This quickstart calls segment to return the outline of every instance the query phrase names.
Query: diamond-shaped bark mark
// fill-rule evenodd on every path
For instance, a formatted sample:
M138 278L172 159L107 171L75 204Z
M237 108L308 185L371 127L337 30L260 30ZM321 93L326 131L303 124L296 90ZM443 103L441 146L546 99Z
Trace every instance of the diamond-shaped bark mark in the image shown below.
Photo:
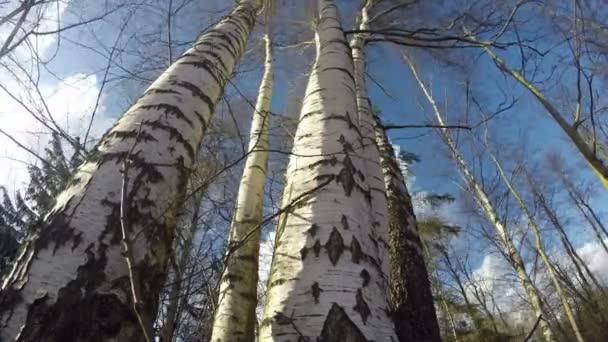
M319 227L317 226L319 225L313 224L312 225L308 230L307 232L313 237L315 236L317 231L318 231Z
M321 247L320 240L319 242L318 238L313 246L313 250L315 254L316 257L318 257L320 253Z
M349 156L350 155L346 155L342 163L343 167L337 176L337 181L342 184L344 190L346 195L350 196L355 185L356 184L354 176L356 170Z
M334 227L326 244L325 245L330 260L335 267L344 249L344 241L341 235L335 227Z
M314 282L312 286L311 287L311 292L313 296L315 303L319 303L319 298L320 294L323 290L320 287L318 283L319 282Z
M359 264L360 260L362 259L363 255L361 248L361 246L357 239L353 236L350 247L351 253L351 259L355 264Z
M357 289L356 300L356 304L353 309L360 314L361 317L364 324L366 324L368 316L369 317L371 313L371 312L368 305L365 301L363 297L361 289Z
M342 225L345 230L348 230L349 229L349 225L347 217L344 215L342 215L341 222Z
M363 269L360 274L360 276L362 279L363 280L362 287L366 287L369 283L370 279L370 275L368 271L365 269Z
M335 303L334 302L326 318L320 335L317 339L317 341L328 342L337 342L341 341L358 342L369 342L367 340L357 325L349 318L344 309Z

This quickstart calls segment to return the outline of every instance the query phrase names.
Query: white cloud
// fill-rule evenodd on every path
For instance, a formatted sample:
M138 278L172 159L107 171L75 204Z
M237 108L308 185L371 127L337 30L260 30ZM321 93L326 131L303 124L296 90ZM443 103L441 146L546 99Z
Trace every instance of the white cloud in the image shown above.
M75 74L55 84L44 86L40 89L49 111L57 123L69 134L83 136L89 121L99 91L95 75ZM49 130L15 101L4 94L0 99L0 121L2 129L18 141L40 155L44 156L44 150L50 139ZM26 167L28 163L37 163L36 158L16 145L13 141L2 135L0 139L0 184L6 185L10 192L22 188L28 179ZM104 107L100 106L91 132L91 136L99 136L113 121L104 115ZM0 80L9 90L12 85L14 90L18 85L12 80ZM45 107L38 101L34 101L28 107L41 109Z

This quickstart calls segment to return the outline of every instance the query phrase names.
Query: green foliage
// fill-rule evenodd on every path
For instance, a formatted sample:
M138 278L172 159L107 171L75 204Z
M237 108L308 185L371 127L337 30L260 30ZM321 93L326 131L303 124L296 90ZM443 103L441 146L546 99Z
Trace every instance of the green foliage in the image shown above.
M30 181L23 195L17 192L13 201L5 188L0 185L0 274L4 273L10 262L17 253L21 240L33 230L40 218L46 214L55 204L55 198L66 186L71 175L82 161L81 154L77 149L68 159L63 149L60 136L54 134L49 145L45 150L45 162L40 166L32 165L27 167L30 177Z

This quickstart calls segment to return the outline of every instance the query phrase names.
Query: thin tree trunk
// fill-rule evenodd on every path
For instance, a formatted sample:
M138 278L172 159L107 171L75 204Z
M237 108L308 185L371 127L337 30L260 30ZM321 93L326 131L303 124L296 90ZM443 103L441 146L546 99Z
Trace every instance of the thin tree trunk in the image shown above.
M242 53L254 23L259 1L244 1L226 18L205 34L199 37L193 47L162 74L102 139L96 149L75 175L70 185L57 199L57 205L46 218L37 237L28 242L3 287L0 297L0 340L11 341L18 337L20 341L137 341L154 338L149 335L157 310L159 294L164 284L166 268L172 248L177 213L185 198L186 182L208 123L225 84ZM125 260L123 242L129 249L129 260Z
M264 191L268 157L268 133L273 82L273 70L271 44L270 38L267 33L264 37L265 55L264 74L260 85L256 108L253 115L249 146L249 151L239 189L237 203L230 233L225 266L220 282L220 287L212 332L212 341L236 341L252 342L256 339L254 330L256 322L255 312L257 301L258 261L260 238L260 227L262 223Z
M603 223L595 213L595 212L587 203L581 195L575 188L571 181L567 179L565 175L559 173L559 177L566 189L571 200L576 206L592 228L598 240L608 255L608 246L605 241L608 237L608 232L603 224Z
M544 248L542 240L542 236L538 225L534 217L520 195L513 186L495 155L491 151L486 140L486 149L489 155L494 162L502 179L509 190L518 203L528 220L529 225L532 230L535 237L535 246L544 264L548 271L552 284L556 291L561 303L563 309L576 337L577 341L584 342L584 340L570 304L560 282L555 268Z
M591 294L592 287L588 282L587 277L590 278L598 291L604 292L604 288L600 283L581 256L577 252L565 231L565 229L555 212L549 205L545 197L535 185L530 177L528 177L530 187L534 195L539 201L541 206L552 224L557 230L563 246L574 265L581 280L585 283L584 286L587 286L586 293ZM582 271L583 268L585 272Z
M391 319L385 282L387 269L383 269L379 251L387 248L387 232L373 225L370 216L371 195L365 176L365 168L361 129L357 121L356 93L351 55L337 16L337 10L332 1L319 0L319 18L317 30L317 58L310 77L294 142L293 151L287 171L283 205L285 212L280 218L277 235L259 341L322 341L327 342L350 341L390 341L396 339L395 328Z
M543 304L540 293L531 280L525 269L525 265L522 258L506 228L503 223L499 218L495 208L489 197L475 178L469 167L446 128L439 128L438 131L450 151L451 155L460 171L464 181L468 185L477 204L489 221L494 227L500 240L507 251L507 255L510 263L514 269L527 295L535 315L545 318L539 323L542 334L547 342L556 340L548 322L549 315L546 308ZM418 75L417 70L409 59L404 57L424 94L431 106L438 122L442 126L446 126L440 111L435 102L435 101Z
M608 168L607 161L600 158L596 152L597 149L589 145L585 136L580 133L576 128L581 123L576 121L573 125L569 124L565 117L549 100L539 89L530 82L520 73L510 68L502 58L498 56L488 47L484 45L484 50L488 56L492 59L499 69L505 72L522 85L537 99L572 142L588 163L605 188L608 189Z
M174 268L174 277L171 282L171 287L169 295L169 303L166 310L167 314L161 332L161 342L172 342L178 323L177 319L180 307L181 299L182 287L184 280L184 271L190 259L195 236L199 226L200 211L201 201L206 189L197 189L198 191L191 203L192 203L192 211L189 224L187 228L187 237L185 238L180 257Z

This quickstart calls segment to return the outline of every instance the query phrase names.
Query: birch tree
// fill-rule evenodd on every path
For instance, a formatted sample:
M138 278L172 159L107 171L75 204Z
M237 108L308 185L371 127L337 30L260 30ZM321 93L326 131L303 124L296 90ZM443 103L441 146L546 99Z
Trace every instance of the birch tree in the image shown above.
M27 242L9 276L4 283L0 297L0 338L4 340L37 341L76 340L99 341L152 341L152 326L172 244L177 211L185 197L186 182L200 143L225 83L243 52L247 38L253 27L261 1L242 1L232 13L199 38L189 50L160 76L102 139L96 149L80 168L64 192L57 197L55 206L46 217L38 235Z
M373 115L366 89L365 33L355 33L350 41L354 65L354 72L357 95L356 99L360 124L365 146L366 177L370 183L373 224L382 229L388 229L388 256L382 256L389 261L389 283L391 295L391 308L398 338L402 341L439 341L440 339L435 310L420 240L416 227L416 222L411 201L400 169L394 158L394 152L384 132L380 127L377 116ZM366 32L369 28L369 12L375 4L375 0L365 0L360 12L358 32Z
M264 312L259 335L259 341L317 340L330 341L388 341L396 339L394 325L391 319L386 284L387 269L384 268L380 255L387 247L387 232L379 230L370 217L370 188L365 176L366 168L362 129L357 119L356 92L351 54L337 15L337 7L329 0L319 0L318 5L319 17L316 30L317 57L311 73L305 96L286 177L283 204L285 212L279 220Z
M268 32L263 37L265 54L264 71L253 116L249 145L249 151L239 189L236 207L230 233L224 271L220 281L219 295L213 326L212 341L254 341L255 337L254 329L256 320L255 313L257 302L258 268L258 259L263 210L264 190L268 157L269 138L268 134L273 82L273 58L270 38Z
M446 128L439 128L438 131L442 140L448 148L453 159L456 164L465 183L471 191L476 203L488 220L493 226L500 240L506 251L510 263L516 271L518 278L522 285L525 291L535 315L542 317L539 326L545 341L556 341L548 321L549 317L548 311L542 300L541 295L526 271L525 265L520 253L503 223L500 219L494 205L481 185L476 179L459 149ZM431 106L435 117L438 123L442 126L446 126L445 121L434 99L419 75L413 63L408 57L404 55L405 60L409 66L417 82L425 97Z

